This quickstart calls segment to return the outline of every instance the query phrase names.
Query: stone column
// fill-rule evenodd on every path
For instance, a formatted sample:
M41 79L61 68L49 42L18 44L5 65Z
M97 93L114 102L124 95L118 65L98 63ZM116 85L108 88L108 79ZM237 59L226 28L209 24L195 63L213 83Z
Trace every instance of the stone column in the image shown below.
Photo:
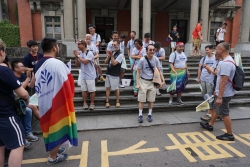
M131 0L131 31L135 31L138 37L139 37L139 0Z
M190 56L191 54L193 44L192 43L192 33L195 27L198 22L199 8L199 0L191 0L190 16L189 31L190 31L189 34L189 42L185 44L185 52L187 56Z
M3 19L2 6L0 2L0 21Z
M77 13L78 29L78 37L79 39L83 39L85 37L86 33L86 0L77 0Z
M244 0L242 6L243 10L242 15L241 25L240 42L236 45L234 49L234 53L241 53L241 56L245 56L250 57L249 53L250 51L250 44L249 40L250 30L250 18L249 20L250 12L250 0Z
M74 41L74 28L73 30L74 25L73 8L73 1L71 0L65 0L63 1L64 5L64 27L65 39L63 40L68 41Z
M151 0L143 0L143 31L142 38L143 38L145 33L150 32L151 28Z
M209 8L209 1L207 0L202 0L201 11L201 19L203 19L202 30L203 42L207 42L208 38L208 24Z

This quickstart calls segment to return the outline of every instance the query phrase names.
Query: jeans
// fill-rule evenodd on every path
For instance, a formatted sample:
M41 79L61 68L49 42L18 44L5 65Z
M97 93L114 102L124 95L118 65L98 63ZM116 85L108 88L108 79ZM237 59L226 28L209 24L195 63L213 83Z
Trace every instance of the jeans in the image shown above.
M133 73L133 78L134 82L133 87L134 92L138 92L138 89L136 87L137 83L136 82L137 70L134 70Z
M23 117L22 122L25 132L26 137L29 133L31 133L32 128L31 123L32 125L32 110L28 107L26 107L26 115Z

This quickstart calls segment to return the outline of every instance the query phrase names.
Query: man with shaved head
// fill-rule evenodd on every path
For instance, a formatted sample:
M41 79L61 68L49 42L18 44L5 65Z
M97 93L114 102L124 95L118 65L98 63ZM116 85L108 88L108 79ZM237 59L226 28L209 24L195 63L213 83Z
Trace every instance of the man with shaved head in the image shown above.
M236 69L233 58L229 55L229 50L230 48L228 43L224 42L219 44L218 44L216 48L216 54L223 60L219 63L218 67L219 67L217 74L217 79L216 86L214 94L215 95L214 104L216 111L213 111L212 116L212 117L209 123L200 123L200 125L204 128L210 130L208 131L213 131L213 125L219 114L223 117L224 124L226 128L226 133L222 135L218 136L215 137L220 140L234 141L234 136L232 132L231 121L231 119L229 115L229 102L236 92L233 87L232 83L229 82L233 80L233 79L235 72Z

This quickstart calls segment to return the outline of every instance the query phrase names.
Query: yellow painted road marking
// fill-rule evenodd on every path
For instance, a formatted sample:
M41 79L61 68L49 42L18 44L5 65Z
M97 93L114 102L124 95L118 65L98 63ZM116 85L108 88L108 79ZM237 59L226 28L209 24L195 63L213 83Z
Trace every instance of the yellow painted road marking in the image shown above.
M89 141L84 141L82 145L82 155L81 153L80 163L79 167L87 167L88 161L88 153Z
M112 152L108 152L107 140L102 140L101 143L101 167L109 167L109 162L108 158L109 156L126 155L130 154L145 153L153 152L157 152L160 150L157 148L153 148L141 149L137 149L140 147L146 144L148 142L144 141L141 141L138 143L128 148L118 151Z
M245 140L238 136L234 134L235 139L236 139L245 144L249 146L250 146L250 142L249 142L246 140ZM249 140L250 140L250 134L238 134L241 136ZM220 129L223 131L226 133L226 129Z
M232 141L224 141L216 140L214 141L210 140L200 132L189 132L187 133L177 133L185 143L186 144L180 144L180 143L172 134L168 134L168 137L173 141L174 145L172 146L166 146L166 149L169 150L179 149L187 159L191 162L196 162L197 160L185 149L187 148L191 148L198 156L201 160L211 160L216 159L234 157L220 147L218 145L222 145L228 149L232 152L240 157L245 157L245 155L240 152L229 145L231 143L235 143ZM214 139L215 139L215 136L209 132L208 131L204 131L205 134ZM209 155L205 155L203 152L198 149L199 147L203 148ZM217 150L219 154L216 153L211 149L207 146L210 146ZM194 142L193 144L187 137L190 137ZM198 136L204 140L204 142L197 138Z

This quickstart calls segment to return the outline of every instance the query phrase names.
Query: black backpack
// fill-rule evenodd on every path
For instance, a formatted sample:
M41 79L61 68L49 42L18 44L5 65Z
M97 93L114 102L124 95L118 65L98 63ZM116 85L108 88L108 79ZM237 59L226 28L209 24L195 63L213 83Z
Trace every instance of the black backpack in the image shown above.
M231 81L233 88L237 91L239 91L243 88L245 75L243 70L233 62L229 60L226 62L230 62L233 63L236 67L235 73L232 81L229 79L228 79L230 83Z
M217 37L216 39L217 30L214 35L214 41L216 41ZM219 28L219 32L217 33L220 33L221 29L222 28Z

